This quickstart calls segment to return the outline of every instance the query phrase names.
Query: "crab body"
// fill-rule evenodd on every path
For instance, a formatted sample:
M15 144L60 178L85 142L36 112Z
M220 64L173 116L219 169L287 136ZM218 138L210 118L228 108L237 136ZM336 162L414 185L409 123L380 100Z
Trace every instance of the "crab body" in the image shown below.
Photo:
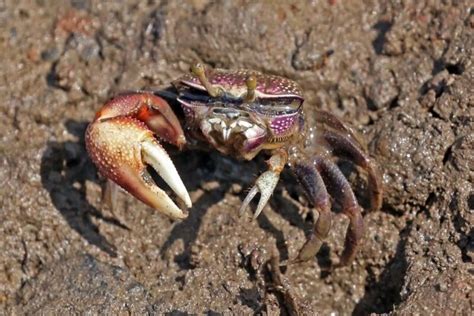
M218 91L216 96L209 95L206 86L202 84L197 76L186 75L178 79L174 84L178 92L178 99L185 114L184 127L191 137L199 139L203 138L216 149L222 153L249 160L253 158L262 150L276 149L285 145L302 130L302 100L301 91L295 82L278 76L264 75L255 71L246 70L230 71L218 69L207 71L204 75L214 90ZM253 97L249 98L248 93L248 77L255 81Z
M185 114L180 120L167 102L152 92L138 92L119 96L106 103L99 111L86 131L86 146L93 161L104 176L150 206L173 218L184 219L188 213L182 209L191 207L191 200L183 183L171 160L160 144L159 140L173 144L183 150L188 143L206 144L224 154L248 160L263 152L269 154L268 169L259 176L243 202L239 213L243 213L257 193L261 194L254 217L258 216L268 201L278 182L280 174L286 165L290 166L319 215L307 240L294 261L304 261L314 257L329 232L332 220L330 194L341 203L342 211L350 219L345 248L340 261L341 265L349 263L354 257L364 231L364 225L360 208L347 180L333 161L334 156L348 158L367 172L372 208L380 208L382 192L380 178L375 164L364 151L354 132L337 118L326 112L317 112L317 126L304 126L302 91L294 81L281 77L248 70L233 71L217 69L210 70L197 63L190 74L185 75L173 82L176 98ZM147 166L152 166L176 194L179 206L162 190L154 182L147 171ZM329 193L326 184L334 190Z

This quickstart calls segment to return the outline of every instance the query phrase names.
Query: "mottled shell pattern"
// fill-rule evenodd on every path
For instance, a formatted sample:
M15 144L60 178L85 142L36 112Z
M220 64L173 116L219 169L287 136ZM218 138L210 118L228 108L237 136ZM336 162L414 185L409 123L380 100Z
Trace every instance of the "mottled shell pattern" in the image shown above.
M241 98L245 96L247 92L246 80L250 76L254 76L257 82L256 93L256 97L265 99L272 98L280 98L284 97L293 98L297 98L303 100L302 91L298 84L292 80L279 76L263 74L257 71L251 70L235 70L213 69L206 69L206 75L209 81L213 86L220 87L229 96L236 98ZM177 80L182 84L199 90L206 91L205 87L200 82L198 78L192 74L187 74Z

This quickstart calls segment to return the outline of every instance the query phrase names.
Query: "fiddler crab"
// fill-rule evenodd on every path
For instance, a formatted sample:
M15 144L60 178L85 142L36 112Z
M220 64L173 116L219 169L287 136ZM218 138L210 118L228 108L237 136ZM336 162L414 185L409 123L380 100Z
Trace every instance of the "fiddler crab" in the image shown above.
M242 203L240 214L244 212L256 195L261 193L254 217L259 215L272 195L284 167L288 165L293 171L318 214L312 231L293 262L301 262L314 258L330 231L332 219L330 194L350 221L346 235L345 246L338 265L346 265L353 260L364 233L364 222L360 207L349 182L333 160L338 157L348 159L367 173L371 210L380 208L382 201L382 185L376 164L369 158L354 131L329 112L319 111L315 113L315 126L305 126L302 91L296 82L283 77L265 74L251 70L235 70L207 69L200 63L193 65L191 72L173 82L174 96L182 110L176 113L164 98L166 93L141 91L119 95L106 103L98 112L86 132L86 145L88 153L102 175L109 179L105 197L114 205L116 184L150 207L174 219L185 219L188 213L183 210L192 206L190 197L172 161L160 144L161 141L173 144L182 150L189 144L209 147L227 155L249 161L262 151L271 157L267 160L268 170L260 175ZM154 181L147 171L147 166L151 166L176 194L176 204Z

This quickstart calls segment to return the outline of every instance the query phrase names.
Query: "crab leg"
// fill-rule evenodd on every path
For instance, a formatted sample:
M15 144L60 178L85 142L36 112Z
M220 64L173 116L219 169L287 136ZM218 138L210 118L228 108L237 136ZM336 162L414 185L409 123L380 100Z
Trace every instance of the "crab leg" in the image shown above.
M313 231L309 235L307 240L299 252L295 262L302 262L312 259L317 253L327 237L331 227L332 220L330 199L325 185L321 176L314 166L300 164L296 164L293 169L299 181L303 187L307 196L314 206L319 215L314 225Z
M334 196L339 196L341 201L342 211L350 220L347 230L345 244L343 252L341 255L339 264L336 266L344 266L350 263L354 259L361 240L364 234L364 223L360 207L348 181L338 167L332 162L323 158L317 157L315 160L316 167L321 174L324 180L332 190L331 194Z
M172 218L181 219L188 216L171 199L167 194L156 185L147 171L147 166L151 166L165 181L187 207L191 207L191 199L173 163L166 152L157 141L153 132L158 131L159 137L181 147L185 141L183 132L176 117L167 104L161 99L149 93L138 93L129 95L121 96L109 102L97 113L96 118L88 127L86 133L86 146L91 158L102 174L143 202Z
M370 194L371 210L379 210L382 204L382 199L383 185L379 176L379 172L377 166L373 162L359 147L352 139L345 137L338 132L330 131L325 131L322 136L332 150L336 153L347 157L351 161L365 170L368 175L368 182Z
M271 196L278 182L280 174L284 167L288 159L287 153L283 150L280 150L275 153L272 156L267 162L269 170L260 175L257 179L255 185L251 189L243 202L239 212L242 216L246 209L256 194L260 192L261 196L259 201L255 212L253 218L256 219L259 215L267 203Z
M108 206L115 217L114 213L117 207L117 195L119 190L119 186L116 183L109 179L108 178L105 184L102 189L102 206Z
M348 126L347 126L334 115L325 111L316 111L315 117L318 123L325 125L330 128L321 134L323 142L329 145L329 150L346 157L346 158L365 170L368 174L368 182L370 194L371 206L371 210L376 210L380 209L382 202L383 185L379 175L380 174L377 166L364 151L362 144L364 143L360 136Z

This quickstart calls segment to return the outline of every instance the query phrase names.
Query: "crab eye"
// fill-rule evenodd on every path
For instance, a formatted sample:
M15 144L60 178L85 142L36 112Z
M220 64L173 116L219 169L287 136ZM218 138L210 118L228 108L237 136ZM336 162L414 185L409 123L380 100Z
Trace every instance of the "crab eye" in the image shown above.
M251 107L258 112L263 114L274 115L289 114L297 112L300 108L303 101L300 99L279 98L275 99L268 99L260 100L260 102L253 104Z

